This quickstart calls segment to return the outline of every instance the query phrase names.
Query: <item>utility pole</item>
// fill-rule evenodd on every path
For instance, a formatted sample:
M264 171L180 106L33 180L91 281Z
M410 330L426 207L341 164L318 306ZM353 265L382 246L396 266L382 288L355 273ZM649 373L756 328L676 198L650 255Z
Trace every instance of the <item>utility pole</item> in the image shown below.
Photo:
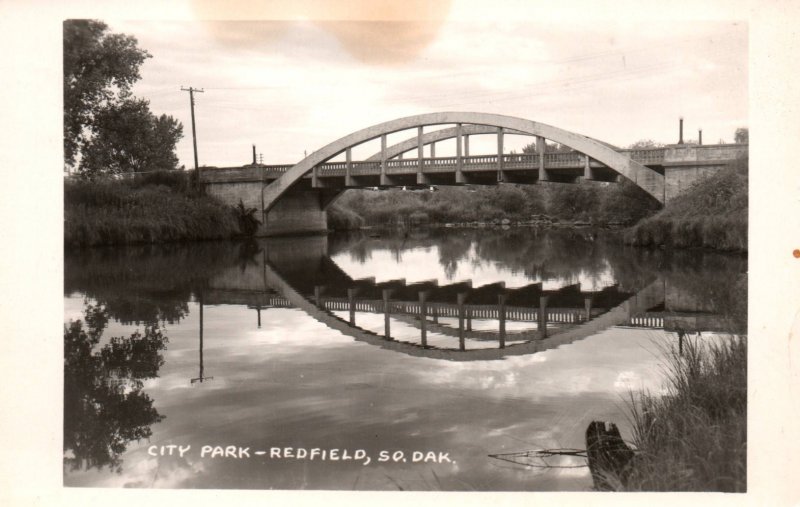
M190 384L197 382L201 383L208 380L213 380L213 377L208 377L204 376L203 353L203 297L201 292L198 297L199 307L199 339L200 343L199 354L199 377L190 379Z
M195 103L193 94L196 92L204 93L204 89L198 89L191 87L187 89L182 87L181 90L189 92L190 96L191 117L192 123L193 148L194 152L194 163L198 181L200 180L200 175L198 163L196 135L194 108Z

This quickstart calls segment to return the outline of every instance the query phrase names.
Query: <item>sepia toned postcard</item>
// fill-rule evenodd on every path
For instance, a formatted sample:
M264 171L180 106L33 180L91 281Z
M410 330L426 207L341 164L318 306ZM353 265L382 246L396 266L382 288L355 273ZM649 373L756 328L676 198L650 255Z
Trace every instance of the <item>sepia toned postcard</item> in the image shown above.
M788 68L796 7L698 1L673 8L648 2L638 5L461 1L221 2L190 0L167 5L53 7L23 56L9 52L10 69L29 65L39 81L45 146L30 184L48 205L32 247L8 253L8 288L24 280L13 268L24 260L40 267L42 305L21 323L5 305L4 325L15 342L26 323L36 323L42 387L28 393L32 365L15 347L3 361L17 381L7 404L26 436L6 442L32 466L37 456L48 464L32 478L4 462L9 504L162 501L171 493L202 504L227 494L233 501L368 502L630 502L629 492L656 502L685 498L712 503L793 505L799 498L791 478L797 445L792 365L798 354L791 330L797 330L798 178L786 158L798 129ZM18 40L36 8L9 3L8 38ZM6 126L10 167L34 155L14 153L31 128ZM10 200L19 216L35 205L19 193ZM25 284L14 302L35 301L34 286ZM13 110L16 123L30 93L21 93ZM48 421L37 443L33 434L43 413ZM44 493L31 500L36 479Z

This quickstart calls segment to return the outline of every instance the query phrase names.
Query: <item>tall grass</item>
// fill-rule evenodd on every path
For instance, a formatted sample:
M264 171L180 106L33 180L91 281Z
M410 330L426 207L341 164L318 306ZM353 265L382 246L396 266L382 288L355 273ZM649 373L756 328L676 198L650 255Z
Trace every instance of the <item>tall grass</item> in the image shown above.
M748 159L744 158L734 163L730 169L721 171L706 179L701 180L666 205L664 209L655 215L645 219L626 232L624 240L630 244L640 246L676 248L701 247L727 251L747 251L748 209Z
M103 245L141 243L152 243L185 240L229 238L240 233L238 223L230 208L210 197L202 195L190 184L188 175L174 174L154 174L128 181L66 181L65 189L64 241L67 248Z
M623 489L634 491L707 491L746 492L747 400L747 337L734 335L713 343L702 343L700 338L686 340L681 354L675 347L669 351L666 394L661 397L646 393L631 396L630 410L634 429L633 443L638 451Z

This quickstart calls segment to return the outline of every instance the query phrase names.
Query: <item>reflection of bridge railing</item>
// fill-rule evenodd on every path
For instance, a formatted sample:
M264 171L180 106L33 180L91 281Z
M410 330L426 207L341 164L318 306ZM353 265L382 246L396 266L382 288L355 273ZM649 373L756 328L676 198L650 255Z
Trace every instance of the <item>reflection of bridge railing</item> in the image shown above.
M261 292L258 293L216 289L207 293L207 302L211 304L220 303L224 299L227 303L246 304L252 307L266 307L287 308L294 307L286 298ZM349 300L345 298L320 298L318 305L329 311L353 311L383 314L385 311L383 300ZM587 310L583 308L546 308L547 322L560 323L580 323L604 312L602 308L591 308L587 317ZM505 321L538 322L540 309L531 307L505 306ZM464 309L467 317L471 319L500 319L500 308L496 305L477 305L465 304ZM433 317L459 317L459 306L455 304L426 302L428 314ZM400 314L417 315L421 312L420 302L389 301L390 314Z
M548 322L569 323L577 323L587 320L586 310L581 308L547 308L547 318ZM500 319L500 308L496 305L473 305L465 304L464 309L468 318L479 319ZM506 306L505 311L505 319L511 321L526 321L535 322L539 320L539 308ZM459 306L455 304L428 302L426 306L430 315L440 317L459 317ZM389 305L390 313L397 313L417 315L422 310L419 302L390 301ZM353 304L355 311L375 313L384 313L384 302L380 300L354 300ZM326 309L332 311L347 311L351 309L351 302L343 298L322 298L321 305ZM590 314L595 315L601 313L602 309L593 309Z
M664 327L664 313L662 312L655 313L651 312L647 312L633 317L621 325L628 327L636 327L660 329Z

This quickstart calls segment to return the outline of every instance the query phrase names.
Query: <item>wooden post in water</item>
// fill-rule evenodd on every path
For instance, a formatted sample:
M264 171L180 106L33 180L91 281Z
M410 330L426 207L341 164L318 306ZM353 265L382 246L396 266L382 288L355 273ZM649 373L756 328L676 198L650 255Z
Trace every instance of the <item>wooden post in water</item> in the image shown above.
M547 337L547 308L548 296L540 296L539 319L538 325L539 327L539 336L541 340Z
M384 306L385 326L385 337L387 340L391 340L390 327L390 303L389 298L391 293L391 289L383 289L382 294Z
M258 304L256 308L257 312L257 327L260 328L261 328L261 306L259 305Z
M419 316L420 322L421 340L421 344L423 347L427 347L427 336L426 332L427 316L427 293L424 291L420 291L418 294L420 306L420 311Z
M347 289L347 293L349 308L349 322L351 326L355 326L355 314L356 308L355 301L356 289L352 288Z
M507 296L504 294L498 294L499 316L499 348L505 348L506 328L506 309L505 305Z
M466 296L466 293L458 293L457 296L458 313L459 329L458 333L459 339L459 350L465 350L464 322L465 319L464 304Z

